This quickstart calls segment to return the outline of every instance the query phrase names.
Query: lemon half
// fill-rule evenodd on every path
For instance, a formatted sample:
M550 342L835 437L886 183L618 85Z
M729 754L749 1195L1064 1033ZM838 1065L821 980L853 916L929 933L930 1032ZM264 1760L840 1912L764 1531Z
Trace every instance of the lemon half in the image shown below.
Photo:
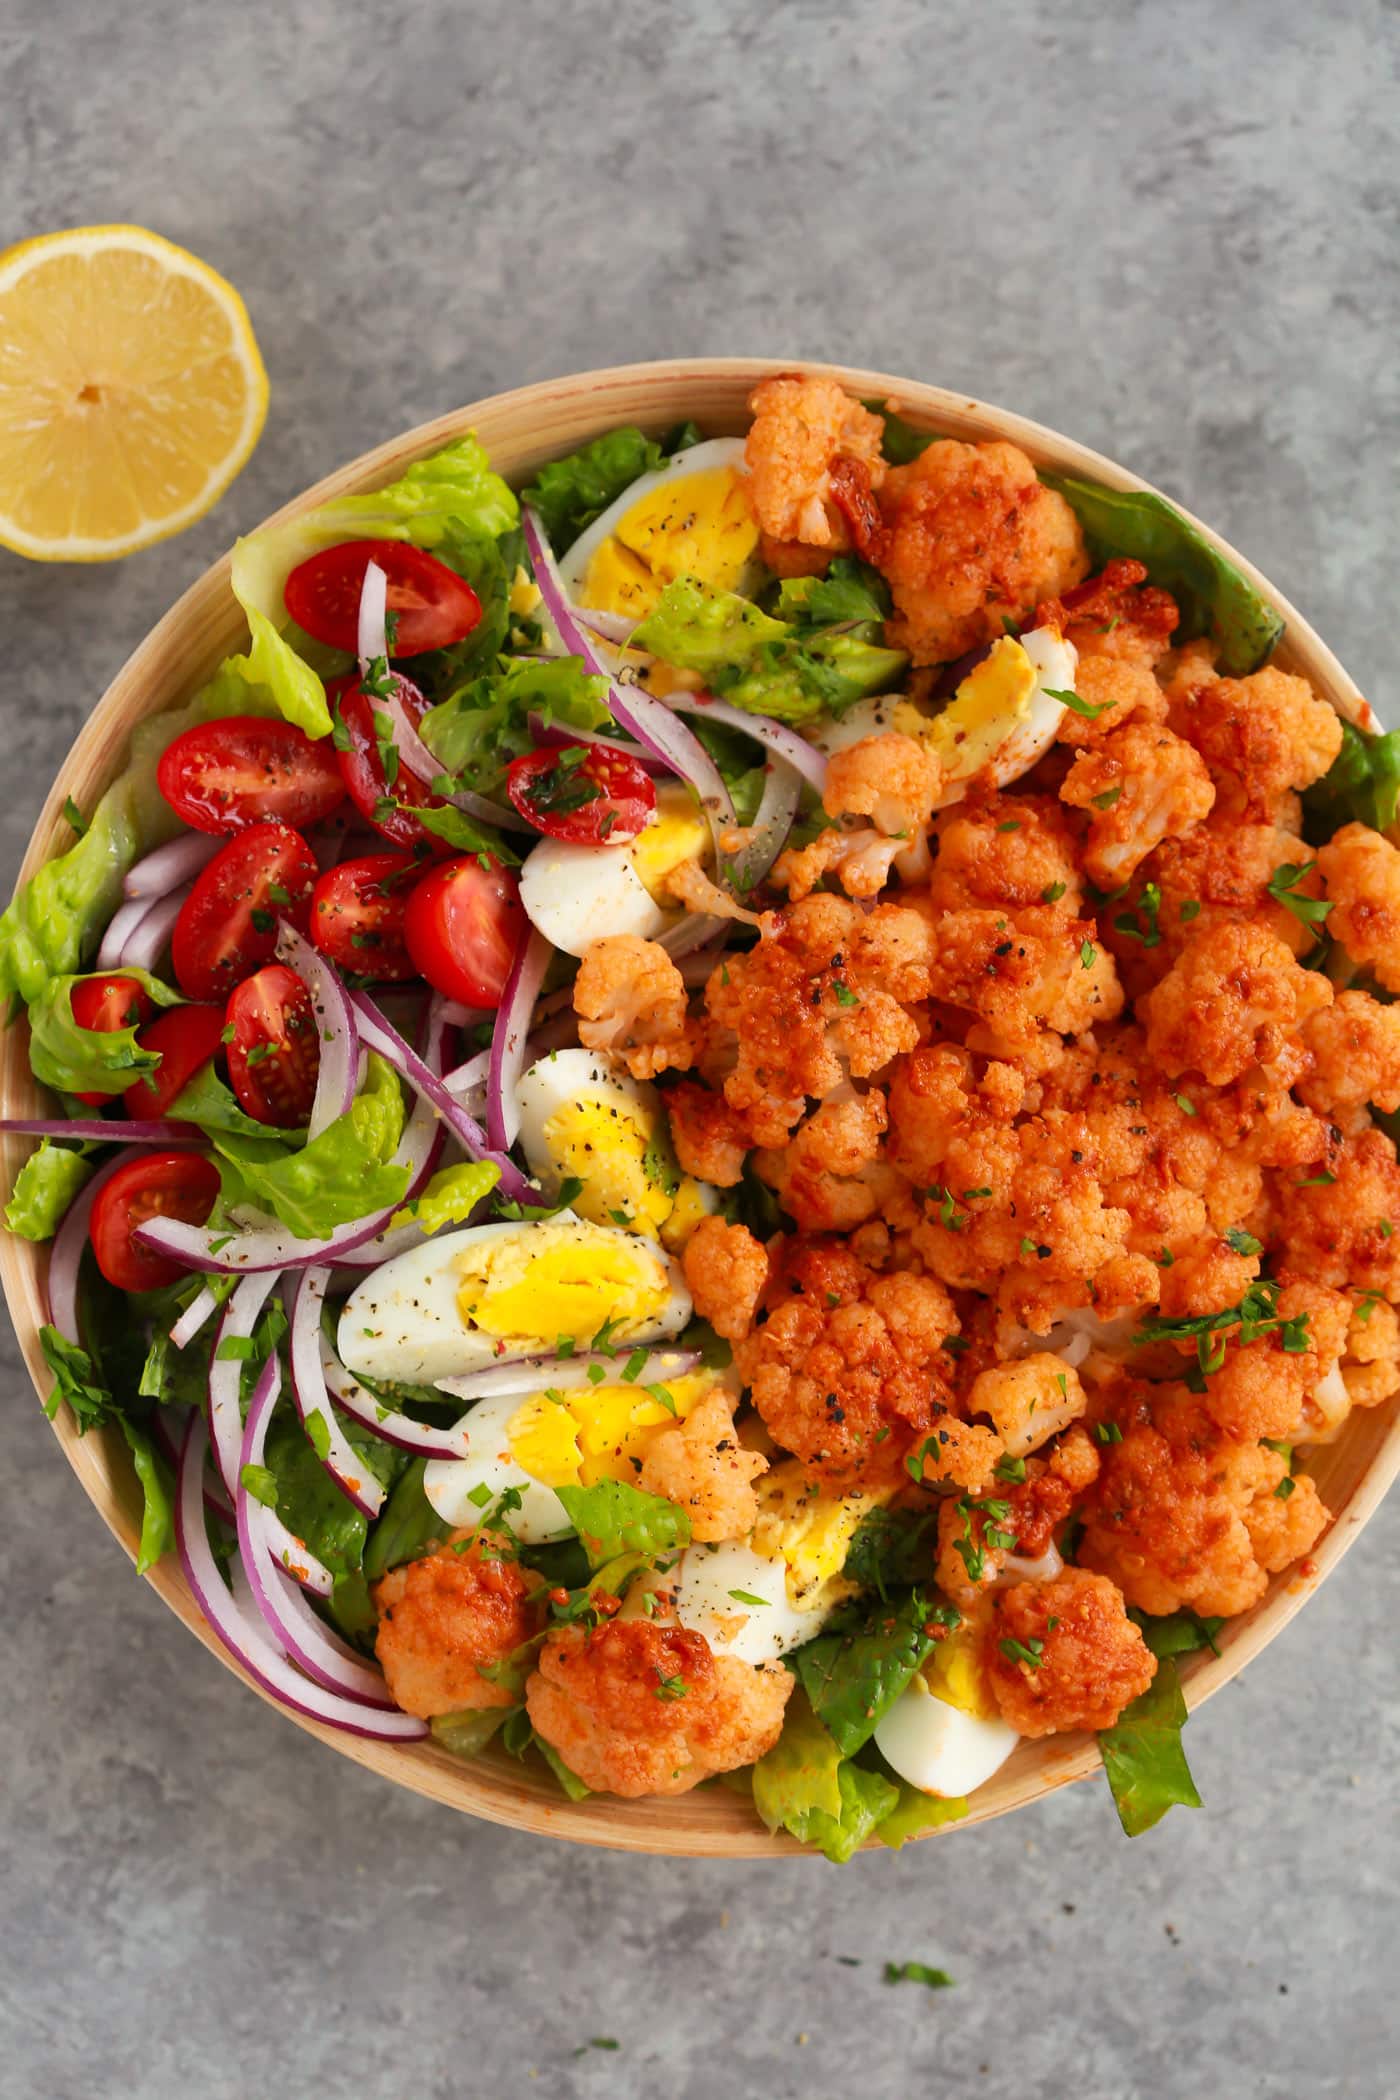
M116 559L179 531L205 513L245 464L260 434L267 408L267 377L244 304L232 287L198 258L154 233L129 225L68 230L29 240L0 254L0 544L34 560L91 562Z

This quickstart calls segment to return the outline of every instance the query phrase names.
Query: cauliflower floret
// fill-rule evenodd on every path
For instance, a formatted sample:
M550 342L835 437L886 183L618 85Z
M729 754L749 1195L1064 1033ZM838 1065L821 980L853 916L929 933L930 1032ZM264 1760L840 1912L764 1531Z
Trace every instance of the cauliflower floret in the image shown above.
M1045 796L973 795L964 803L941 813L936 822L938 848L929 886L930 903L936 914L986 907L1014 909L1056 904L1066 920L1074 919L1082 903L1082 883L1070 821L1058 803Z
M1098 712L1088 716L1067 707L1057 732L1057 741L1074 746L1094 748L1102 745L1108 736L1125 725L1130 717L1137 723L1161 724L1166 718L1167 700L1152 672L1142 664L1116 656L1091 654L1080 658L1073 689L1083 701Z
M698 1315L708 1321L717 1333L734 1342L747 1334L769 1275L769 1259L763 1247L746 1227L711 1214L702 1219L686 1244L682 1266Z
M1222 1436L1202 1402L1181 1388L1158 1388L1150 1400L1151 1422L1135 1421L1104 1454L1102 1474L1085 1507L1086 1527L1078 1552L1080 1563L1113 1578L1129 1603L1151 1614L1168 1614L1187 1604L1202 1614L1232 1616L1249 1608L1263 1595L1269 1572L1277 1572L1314 1543L1328 1519L1311 1483L1300 1479L1286 1506L1299 1509L1283 1528L1277 1526L1275 1491L1288 1470L1281 1456L1260 1443L1236 1443ZM1263 1558L1255 1549L1256 1532L1264 1546Z
M637 1483L643 1492L661 1496L687 1511L692 1539L702 1543L745 1538L758 1519L758 1501L752 1483L768 1466L763 1454L744 1448L736 1437L732 1404L722 1389L716 1388L700 1401L681 1424L657 1432L649 1442Z
M927 828L941 785L941 768L932 753L918 740L893 730L868 736L836 753L830 758L822 801L826 813L835 819L851 816L866 816L885 836L911 839Z
M1378 1405L1400 1389L1400 1323L1394 1307L1383 1300L1368 1297L1354 1305L1341 1375L1350 1405L1365 1407Z
M833 488L832 469L840 459L861 465L865 492L879 487L887 471L880 453L884 419L866 409L831 379L785 375L763 380L750 396L749 409L754 418L745 444L747 485L755 517L764 533L779 543L795 541L836 552L851 544L842 502L841 475Z
M756 1761L776 1743L794 1680L778 1663L755 1668L732 1657L716 1657L700 1634L643 1620L615 1620L586 1633L570 1627L550 1633L526 1689L526 1707L536 1732L590 1790L630 1797L684 1794L714 1773L738 1769Z
M579 1039L586 1048L622 1056L634 1078L649 1078L668 1068L687 1069L694 1055L687 1034L687 993L681 973L661 945L634 935L615 935L593 941L582 959L573 990L573 1005L579 1020Z
M1012 1177L1018 1157L1016 1138L1010 1127L1024 1101L1025 1081L1013 1065L989 1060L978 1079L972 1057L965 1051L947 1044L917 1049L897 1062L891 1078L889 1105L891 1159L913 1182L924 1187L946 1183L957 1190L1006 1187Z
M836 873L848 897L874 897L887 883L893 862L906 850L906 842L897 836L889 836L867 825L853 830L829 826L803 847L785 848L771 869L771 883L786 890L793 901L807 897L830 873Z
M1334 709L1315 695L1305 679L1268 666L1243 679L1226 678L1188 689L1172 706L1172 726L1195 746L1208 766L1219 791L1221 811L1260 819L1277 816L1280 798L1311 785L1326 773L1342 746L1342 724Z
M917 664L944 663L1002 635L1007 618L1021 626L1039 598L1057 596L1083 576L1088 565L1079 525L1064 498L1040 484L1030 460L1018 447L1003 440L976 445L946 440L930 446L911 464L889 470L879 497L886 528L876 559L891 585L896 610L885 631L891 645L909 650Z
M1351 1288L1377 1292L1393 1301L1400 1301L1400 1172L1393 1143L1380 1131L1370 1127L1328 1153L1328 1165L1322 1175L1281 1171L1273 1177L1275 1228L1292 1270L1336 1289Z
M1138 1007L1147 1024L1146 1043L1149 1059L1170 1076L1199 1070L1211 1085L1222 1086L1240 1078L1252 1065L1270 1065L1291 1047L1308 1018L1332 1002L1332 987L1325 977L1301 967L1288 946L1257 925L1224 923L1192 937L1171 969Z
M968 1036L969 1046L995 1057L1014 1057L1033 1052L1046 1030L1072 1035L1115 1018L1123 1007L1123 994L1112 958L1099 943L1094 920L1066 918L1052 905L1041 905L1009 914L986 909L951 912L938 921L939 948L931 974L934 995L975 1015L978 1026Z
M1209 814L1216 796L1204 764L1192 747L1160 724L1135 718L1077 758L1059 791L1063 801L1088 813L1090 822L1083 861L1089 875L1104 889L1129 881L1143 859L1168 836L1186 833Z
M982 1650L990 1685L1004 1719L1022 1735L1033 1738L1080 1729L1096 1731L1114 1726L1124 1709L1150 1685L1158 1667L1138 1628L1128 1617L1123 1597L1110 1579L1078 1568L1069 1568L1047 1583L1020 1582L996 1595Z
M375 1650L394 1700L405 1712L425 1718L472 1709L513 1705L514 1693L480 1674L480 1665L500 1662L535 1633L537 1620L532 1600L541 1580L512 1560L497 1556L489 1535L461 1533L424 1556L392 1570L373 1587L373 1599L379 1619Z
M684 1082L667 1090L665 1097L672 1141L679 1165L686 1176L721 1187L734 1186L741 1180L744 1156L752 1141L746 1121L730 1106L723 1095L695 1083Z
M1342 945L1353 962L1369 967L1385 990L1400 994L1400 849L1369 827L1355 822L1342 828L1317 854L1318 867L1333 905L1327 924L1328 934Z
M933 1423L936 1403L947 1394L950 1358L940 1346L959 1324L949 1294L932 1278L902 1273L877 1276L838 1241L785 1241L768 1295L766 1317L735 1349L736 1368L771 1436L834 1492L901 1481L906 1453Z
M876 1087L861 1095L828 1098L792 1135L784 1148L756 1152L753 1165L760 1178L777 1191L784 1208L800 1228L807 1231L850 1231L889 1206L894 1177L881 1158L881 1141L887 1122L885 1097Z
M1164 655L1181 616L1175 601L1167 591L1148 584L1146 566L1129 558L1114 558L1100 571L1036 610L1035 626L1055 626L1075 646L1082 663L1086 657L1116 660L1149 669Z
M1338 1363L1344 1347L1352 1305L1344 1294L1302 1279L1290 1278L1278 1295L1278 1315L1287 1322L1306 1317L1306 1328L1289 1330L1290 1348L1284 1348L1280 1330L1270 1330L1242 1347L1232 1341L1227 1347L1223 1366L1206 1379L1205 1406L1226 1435L1242 1442L1259 1438L1290 1439L1301 1435L1305 1421L1305 1402Z
M1011 1486L994 1476L998 1452L987 1451L985 1474L970 1486L981 1500L946 1498L939 1507L937 1585L959 1605L969 1607L981 1591L997 1582L1009 1554L1031 1562L1046 1555L1077 1501L1099 1474L1099 1456L1085 1428L1076 1425L1042 1455L1028 1460L1025 1479Z
M1152 951L1151 962L1165 970L1189 940L1226 922L1252 921L1267 929L1301 957L1316 944L1317 931L1276 900L1267 887L1282 867L1308 868L1287 894L1313 900L1321 896L1321 883L1302 838L1271 823L1241 822L1215 814L1184 836L1165 839L1141 870L1143 877L1157 883L1161 897L1156 921L1161 943Z
M967 1402L969 1413L989 1415L1009 1455L1022 1459L1059 1434L1086 1411L1087 1397L1076 1370L1052 1353L1038 1352L985 1369L975 1380Z
M1314 1059L1312 1071L1296 1087L1299 1098L1310 1108L1348 1123L1356 1122L1370 1104L1388 1114L1400 1107L1400 1005L1384 1005L1364 992L1348 990L1339 993L1332 1005L1313 1015L1305 1027L1304 1040Z

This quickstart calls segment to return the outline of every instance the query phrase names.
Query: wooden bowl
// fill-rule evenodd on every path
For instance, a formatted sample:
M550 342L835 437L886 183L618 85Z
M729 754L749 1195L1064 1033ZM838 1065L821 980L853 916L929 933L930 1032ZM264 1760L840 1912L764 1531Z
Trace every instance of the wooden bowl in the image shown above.
M658 434L689 416L714 436L743 431L747 395L762 376L791 366L736 358L633 365L567 377L501 394L408 432L355 461L287 505L280 522L342 493L373 489L470 427L478 432L497 468L518 484L538 465L617 425L633 421ZM800 1850L790 1838L767 1835L745 1799L717 1786L674 1799L565 1801L548 1781L499 1753L465 1764L431 1742L399 1746L368 1742L292 1716L295 1724L389 1779L458 1809L502 1824L582 1843L657 1854L761 1858ZM76 741L39 817L20 874L24 881L68 840L60 809L67 795L88 808L123 764L127 733L140 719L185 699L246 636L224 557L187 591L120 671ZM1309 1466L1335 1521L1303 1565L1273 1580L1262 1602L1222 1630L1219 1655L1198 1654L1181 1671L1190 1708L1203 1703L1273 1639L1341 1559L1400 1467L1400 1408L1393 1404L1354 1412L1338 1442L1316 1452ZM1043 427L954 393L868 371L807 363L804 371L830 373L859 396L893 398L911 421L966 440L1011 439L1039 465L1084 476L1120 490L1149 486L1109 461ZM1023 1742L1006 1766L976 1794L964 1828L1004 1814L1100 1768L1092 1736ZM107 1525L133 1560L140 1528L138 1491L123 1441L112 1432L80 1436L64 1408L52 1424L57 1442ZM1346 717L1367 723L1367 706L1337 660L1301 617L1241 556L1211 535L1287 618L1287 634L1276 661L1301 673ZM0 1276L32 1378L41 1397L51 1385L37 1336L46 1316L45 1249L18 1237L0 1237ZM31 1116L44 1111L27 1063L24 1029L15 1027L0 1040L0 1116ZM172 1553L146 1578L198 1639L256 1691L208 1629ZM7 1138L0 1153L7 1187L30 1143Z

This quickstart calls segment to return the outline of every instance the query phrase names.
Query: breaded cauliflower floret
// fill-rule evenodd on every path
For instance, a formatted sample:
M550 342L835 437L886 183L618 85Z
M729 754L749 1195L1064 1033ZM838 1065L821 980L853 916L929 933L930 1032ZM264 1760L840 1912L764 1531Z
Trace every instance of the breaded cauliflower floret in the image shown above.
M1209 815L1216 795L1203 762L1191 746L1161 724L1135 718L1078 757L1059 790L1063 801L1086 812L1090 820L1083 864L1094 881L1106 890L1128 881L1141 863L1166 837L1184 834Z
M526 1689L526 1706L536 1732L590 1790L630 1797L683 1794L713 1774L745 1767L764 1755L777 1740L794 1680L778 1663L756 1668L730 1657L716 1657L700 1634L641 1620L615 1620L588 1633L565 1627L548 1635Z
M1167 700L1158 682L1143 664L1111 655L1081 655L1073 690L1096 712L1087 716L1067 706L1056 734L1059 742L1082 748L1096 748L1131 719L1140 724L1162 724L1167 714Z
M948 1497L939 1508L936 1582L960 1606L971 1606L979 1593L996 1582L1009 1555L1032 1562L1046 1555L1077 1502L1099 1474L1097 1449L1082 1425L1075 1425L1042 1455L1028 1459L1023 1480L1012 1486L993 1476L995 1459L987 1467L988 1491L976 1502Z
M1305 679L1268 666L1242 679L1227 678L1192 688L1172 706L1171 725L1201 753L1219 790L1221 812L1263 819L1277 817L1279 799L1313 784L1325 774L1342 747L1342 723L1333 708L1316 696Z
M1067 1568L1051 1582L1016 1584L996 1594L983 1652L990 1685L1004 1719L1022 1735L1033 1738L1080 1729L1097 1731L1114 1726L1124 1709L1150 1685L1158 1667L1137 1626L1128 1618L1123 1597L1110 1579L1078 1568Z
M1365 992L1349 990L1339 993L1332 1005L1311 1016L1303 1037L1313 1057L1313 1069L1295 1088L1300 1099L1310 1108L1349 1124L1371 1105L1388 1114L1400 1107L1400 1005L1384 1005Z
M827 814L835 819L853 816L867 817L881 834L911 839L927 828L941 784L941 767L926 745L895 730L867 736L831 756L821 802Z
M1022 1459L1065 1430L1086 1411L1087 1397L1076 1370L1050 1352L1036 1352L1021 1358L1008 1360L981 1372L973 1384L967 1403L970 1414L988 1414L1009 1455Z
M1302 969L1290 949L1274 935L1255 925L1222 923L1190 939L1169 972L1140 1004L1149 1058L1168 1076L1199 1070L1211 1085L1226 1086L1255 1064L1268 1066L1294 1044L1304 1023L1332 1000L1332 986L1319 972Z
M1394 1145L1381 1131L1370 1127L1328 1153L1328 1165L1323 1175L1281 1170L1272 1177L1275 1229L1291 1268L1333 1288L1375 1291L1394 1302L1400 1300L1400 1173Z
M925 1188L946 1183L959 1191L987 1187L994 1191L1008 1186L1018 1160L1017 1140L1010 1126L1023 1104L1025 1084L1021 1074L1011 1064L989 1061L978 1078L973 1058L965 1051L948 1044L918 1048L898 1061L891 1077L889 1104L891 1160L915 1183Z
M1311 1547L1329 1519L1311 1481L1301 1475L1285 1505L1274 1494L1288 1470L1281 1456L1261 1444L1224 1438L1202 1402L1180 1387L1163 1388L1150 1397L1152 1423L1134 1422L1104 1454L1102 1473L1085 1506L1086 1528L1077 1554L1080 1563L1113 1578L1130 1604L1152 1614L1168 1614L1188 1604L1203 1615L1235 1616L1259 1600L1269 1576ZM1277 1512L1290 1513L1280 1526Z
M373 1599L379 1618L375 1651L396 1704L405 1712L425 1718L472 1709L513 1705L514 1693L480 1674L479 1665L500 1662L536 1632L536 1614L531 1601L540 1579L511 1559L494 1556L490 1539L462 1533L422 1557L392 1570L373 1587Z
M1335 1367L1343 1353L1352 1305L1344 1294L1299 1278L1289 1278L1278 1297L1278 1315L1287 1322L1306 1317L1306 1327L1288 1330L1289 1347L1283 1347L1283 1330L1269 1330L1245 1346L1227 1345L1224 1364L1207 1378L1203 1404L1226 1435L1241 1442L1261 1438L1300 1439L1305 1426L1305 1402Z
M1014 909L1056 904L1067 920L1075 918L1082 901L1082 880L1070 821L1059 803L1043 795L971 795L966 802L941 813L937 820L937 855L929 882L929 900L936 914L985 907Z
M1064 498L1040 484L1030 460L1018 447L1002 440L978 445L946 441L931 445L911 464L889 470L879 497L887 531L876 558L891 586L896 614L885 626L889 644L909 650L917 665L948 662L1003 633L1006 619L1022 625L1038 600L1060 595L1083 575L1088 565L1079 524Z
M732 1404L722 1389L716 1388L695 1405L682 1424L656 1432L648 1444L637 1484L643 1492L663 1497L687 1511L692 1539L701 1543L745 1538L758 1519L758 1501L752 1483L768 1466L761 1453L744 1448L736 1437Z
M1382 835L1359 822L1345 826L1317 854L1318 867L1333 907L1326 924L1330 937L1342 945L1353 962L1369 967L1385 990L1400 994L1400 850Z
M1094 920L1066 918L1052 905L1039 905L1011 914L986 909L951 912L938 921L938 952L931 972L934 995L975 1015L978 1026L968 1037L970 1046L996 1057L1014 1057L1033 1051L1047 1030L1070 1035L1115 1019L1123 1007L1123 994L1111 955L1099 943Z
M1167 591L1147 583L1147 568L1136 560L1121 557L1108 561L1103 570L1066 591L1061 598L1038 606L1034 625L1056 627L1075 647L1082 662L1087 657L1109 659L1149 669L1164 655L1181 617L1175 601Z
M1143 878L1157 883L1161 899L1156 920L1161 943L1153 950L1150 961L1166 969L1189 939L1226 922L1254 921L1285 942L1300 957L1316 945L1317 931L1269 893L1269 885L1282 867L1307 868L1286 893L1313 901L1321 896L1321 878L1310 864L1314 856L1298 836L1271 823L1244 822L1214 814L1184 836L1165 839L1141 870Z
M905 1456L934 1420L935 1404L947 1397L950 1358L940 1344L957 1329L957 1315L946 1290L932 1278L903 1273L876 1275L839 1241L790 1239L782 1245L761 1322L735 1350L735 1364L767 1429L777 1443L797 1457L834 1492L901 1481Z
M614 935L592 942L581 962L573 990L573 1004L579 1019L579 1039L586 1048L621 1056L635 1078L649 1078L668 1068L687 1069L694 1055L686 1034L687 998L685 984L674 962L659 944L633 935Z
M703 1218L687 1242L683 1258L684 1273L698 1314L726 1338L735 1342L747 1334L769 1275L768 1255L747 1227L712 1215Z
M732 1187L741 1180L744 1157L752 1141L746 1121L731 1107L722 1094L690 1081L669 1088L665 1095L672 1141L680 1167L686 1175L719 1187Z
M840 458L863 466L866 492L879 487L887 471L880 455L884 419L863 407L831 379L783 375L762 381L750 396L749 409L754 418L745 445L747 485L755 517L765 535L780 543L796 541L817 548L839 550L851 544L848 528L833 488L832 469Z
M785 1210L803 1231L850 1231L890 1206L896 1180L882 1158L881 1142L887 1123L885 1096L875 1087L861 1095L828 1098L792 1135L783 1148L757 1151L753 1163L758 1176L777 1192Z

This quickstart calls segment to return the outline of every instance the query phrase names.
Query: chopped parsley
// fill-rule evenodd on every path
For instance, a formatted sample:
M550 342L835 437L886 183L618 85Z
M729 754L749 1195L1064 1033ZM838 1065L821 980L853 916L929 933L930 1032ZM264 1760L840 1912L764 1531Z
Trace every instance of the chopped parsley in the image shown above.
M1042 902L1048 905L1056 902L1066 894L1066 884L1062 881L1057 881L1049 884L1041 891L1040 896Z
M1111 700L1103 703L1095 704L1084 699L1072 690L1045 688L1046 697L1061 703L1077 715L1091 722L1118 704Z
M1322 927L1333 907L1333 902L1295 894L1298 883L1317 866L1317 861L1304 864L1286 863L1277 868L1267 886L1268 894L1303 923L1315 927Z
M1236 1254L1246 1257L1258 1256L1262 1251L1262 1243L1246 1230L1239 1227L1231 1227L1224 1236L1227 1246Z
M655 1689L655 1695L660 1699L667 1701L677 1701L687 1696L688 1687L683 1676L678 1673L669 1677L661 1678Z
M1010 1637L1003 1637L999 1642L999 1651L1007 1660L1038 1671L1043 1665L1044 1640L1034 1637L1025 1643Z
M909 1982L919 1983L930 1989L941 1989L954 1987L954 1979L944 1970L916 1961L895 1962L887 1961L884 1966L883 1979L886 1984Z
M63 815L73 831L80 838L84 836L88 829L88 821L82 814L73 798L68 795L63 806Z
M1086 970L1092 969L1097 956L1097 951L1094 945L1086 939L1082 944L1079 953L1082 967Z
M1137 906L1116 916L1112 922L1115 929L1126 938L1139 941L1146 949L1159 945L1162 937L1158 922L1162 899L1160 887L1156 883L1146 882L1144 886Z
M1107 810L1113 807L1119 800L1123 791L1123 784L1119 782L1099 795L1092 798L1093 807L1100 810Z

